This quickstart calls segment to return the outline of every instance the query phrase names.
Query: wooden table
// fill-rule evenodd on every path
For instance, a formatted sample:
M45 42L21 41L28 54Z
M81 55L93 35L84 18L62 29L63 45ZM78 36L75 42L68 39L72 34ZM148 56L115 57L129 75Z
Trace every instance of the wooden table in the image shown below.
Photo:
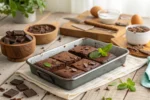
M76 98L73 100L101 100L103 96L104 97L110 97L114 100L149 100L150 97L149 92L150 94L150 90L145 88L140 85L140 80L142 75L146 68L146 66L143 66L142 68L126 76L121 78L121 80L125 81L128 78L132 78L136 83L136 87L137 91L135 92L131 92L127 90L117 90L117 88L118 87L114 86L109 87L109 90L105 90L108 86L107 84L98 88L99 89L94 89L80 95ZM2 55L1 50L0 52L0 87L4 87L5 89L14 88L14 87L9 84L9 80L10 81L15 78L21 78L18 76L14 75L15 72L20 69L24 67L29 66L24 62L17 63L8 61L5 56ZM66 22L68 22L62 18L65 17L73 17L77 16L75 14L63 13L54 13L52 14L48 12L44 12L42 15L38 14L37 22L46 22L50 22L57 21L61 23L62 24ZM30 87L37 91L38 94L39 95L32 98L25 98L21 92L17 97L24 97L23 100L64 100L52 94L46 95L46 91L29 82L25 81L26 84ZM27 25L25 24L16 24L12 21L11 17L7 16L1 16L0 19L0 36L4 36L5 32L9 30L22 29ZM65 36L60 36L62 37L61 42L59 41L54 42L56 43L38 46L37 47L35 52L33 55L39 54L40 53L44 51L40 48L44 47L46 49L44 50L49 50L53 48L57 47L72 41L76 40L77 38ZM0 94L0 100L11 100L3 97L1 91ZM149 19L145 19L145 22L149 23ZM116 82L119 83L119 79L117 79ZM44 20L47 19L49 20Z

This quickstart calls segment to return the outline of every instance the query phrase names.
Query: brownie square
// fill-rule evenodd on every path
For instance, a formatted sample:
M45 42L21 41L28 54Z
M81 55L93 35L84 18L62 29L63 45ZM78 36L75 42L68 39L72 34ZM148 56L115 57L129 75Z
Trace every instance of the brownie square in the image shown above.
M19 84L21 85L17 85L16 88L20 91L24 91L30 89L24 84Z
M115 58L117 57L113 54L109 53L108 52L108 56L104 57L100 57L95 59L91 59L93 60L103 64L109 61L114 59Z
M32 89L29 89L23 92L26 97L32 97L38 94Z
M73 67L79 69L83 71L87 71L86 72L97 67L101 65L100 63L90 60L86 59L81 59L81 60L71 65Z
M75 62L80 60L81 58L77 56L66 51L62 52L53 56L52 58L53 58L60 61L66 63L64 64L69 65Z
M56 70L63 69L61 68L65 67L65 63L63 63L54 59L50 58L43 60L36 63L34 64L37 65L39 67L44 68L44 69L52 72ZM44 64L44 63L48 63L52 65L50 67L46 67Z
M19 92L13 89L11 89L9 90L2 95L9 98L11 98L18 94Z
M10 82L11 84L17 86L15 85L19 85L23 83L23 81L18 79L15 79Z
M84 73L84 72L75 68L72 68L68 66L63 69L56 71L55 74L61 77L66 78L73 78L78 76Z
M88 57L88 55L92 52L96 50L96 48L91 46L77 46L72 49L68 51L76 55L83 57Z

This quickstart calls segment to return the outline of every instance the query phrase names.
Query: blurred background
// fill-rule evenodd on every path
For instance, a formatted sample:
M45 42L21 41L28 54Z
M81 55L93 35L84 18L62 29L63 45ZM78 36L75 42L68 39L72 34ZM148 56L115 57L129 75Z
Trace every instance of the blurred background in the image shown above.
M47 10L49 10L53 12L62 12L79 13L86 11L84 10L89 10L91 7L96 5L100 6L105 9L116 9L123 13L134 14L135 14L135 13L140 15L144 17L149 17L150 15L150 0L46 0L47 4Z

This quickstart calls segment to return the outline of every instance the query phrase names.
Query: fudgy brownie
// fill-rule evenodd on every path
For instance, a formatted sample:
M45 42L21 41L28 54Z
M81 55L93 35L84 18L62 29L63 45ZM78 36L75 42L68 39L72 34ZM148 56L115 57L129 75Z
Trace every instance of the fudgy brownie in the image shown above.
M66 51L65 51L63 52L62 52L53 56L52 58L53 58L60 61L66 63L64 64L69 65L76 62L77 60L78 62L81 58L77 56Z
M81 59L81 60L71 65L73 67L79 69L83 71L88 71L97 67L101 65L100 63L90 60L86 59Z
M73 78L78 76L84 73L84 72L78 69L67 66L66 67L55 72L54 71L55 74L64 78Z
M108 52L108 56L104 57L101 56L101 57L95 59L91 59L93 60L103 64L109 61L114 59L115 58L117 57L113 54L109 53Z
M48 58L48 59L43 60L35 63L36 66L43 68L52 72L56 70L63 69L61 68L65 67L65 63L63 63L59 61L55 60L57 59ZM49 67L45 66L45 63L48 63L52 66Z
M83 57L88 57L88 55L92 52L96 50L96 48L91 46L77 46L72 49L68 51L76 55Z

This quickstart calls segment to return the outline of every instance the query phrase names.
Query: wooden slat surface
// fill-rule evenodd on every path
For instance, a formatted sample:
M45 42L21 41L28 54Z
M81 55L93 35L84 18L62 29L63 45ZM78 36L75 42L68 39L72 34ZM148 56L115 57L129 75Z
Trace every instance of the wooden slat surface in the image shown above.
M121 80L126 81L127 78L132 78L136 83L137 92L130 92L127 90L123 90L121 91L117 90L117 86L111 86L111 87L107 84L96 89L94 89L80 95L76 98L73 100L101 100L103 96L106 97L112 97L113 100L149 100L150 96L149 94L150 92L148 89L146 89L140 85L140 80L142 75L146 68L146 66L142 68L122 78L121 79ZM0 87L3 87L8 89L11 88L15 88L15 87L9 84L5 84L6 82L9 83L12 79L17 78L22 79L21 77L14 75L14 72L21 68L27 67L28 66L25 62L17 63L11 62L6 59L0 52L0 74L1 72L0 79ZM56 21L60 22L60 24L67 22L67 21L62 18L67 17L74 17L77 15L71 14L61 13L57 13L51 14L47 12L46 12L41 15L38 15L38 21L36 22L41 23L41 22L46 23L50 23ZM52 94L46 95L46 91L44 90L43 90L35 85L30 83L30 82L25 81L25 84L37 91L38 94L39 95L32 98L25 98L21 92L17 97L23 97L23 100L65 100L56 96ZM27 25L25 24L15 24L10 17L1 17L0 20L0 36L3 36L7 30L22 29ZM45 45L37 46L35 53L33 55L39 54L40 53L44 51L40 48L44 47L46 49L44 50L49 50L53 48L57 47L72 41L76 40L77 38L65 36L61 36L62 38L61 42L57 41L53 42L55 43ZM2 96L2 92L0 92L0 100L9 100L11 99L7 99ZM115 80L119 85L119 79ZM109 91L104 89L106 89L106 87L110 88L109 89Z

